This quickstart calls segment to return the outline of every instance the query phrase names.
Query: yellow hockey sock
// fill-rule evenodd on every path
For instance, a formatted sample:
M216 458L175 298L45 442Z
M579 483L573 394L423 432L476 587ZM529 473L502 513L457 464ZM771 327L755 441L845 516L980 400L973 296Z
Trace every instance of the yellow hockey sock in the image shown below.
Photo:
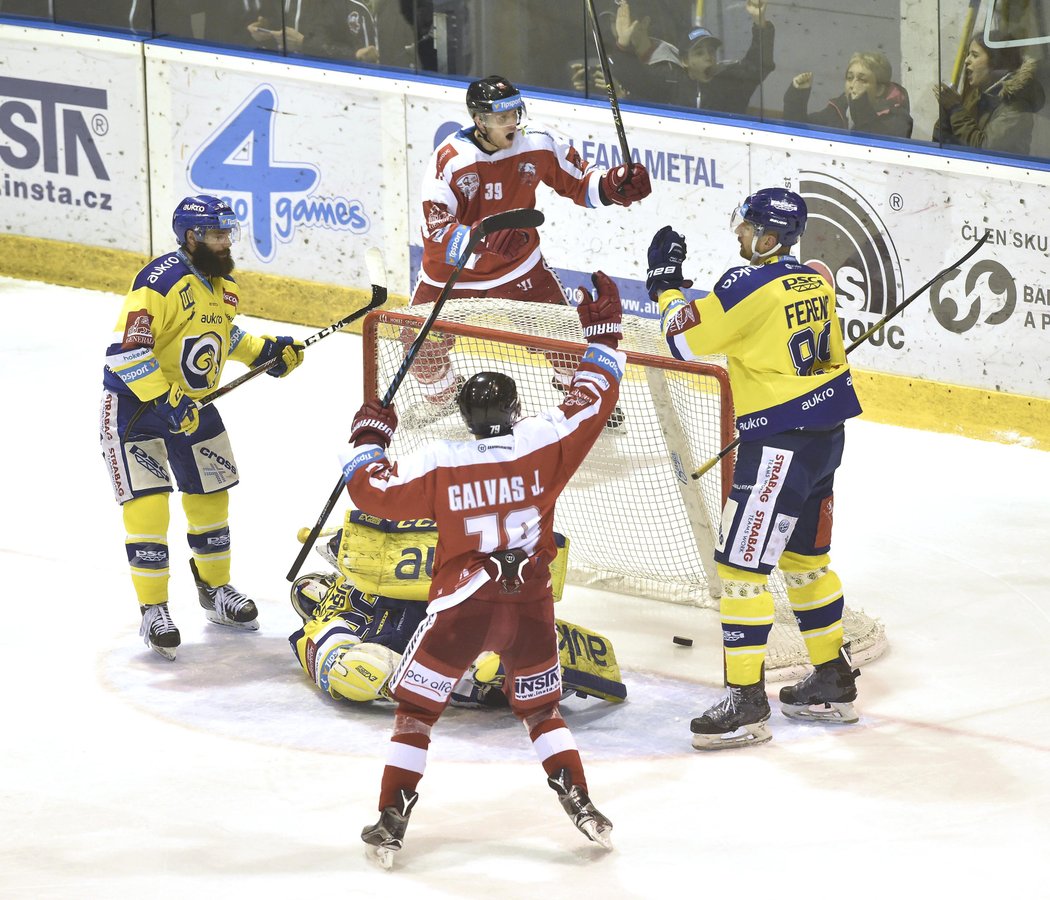
M842 618L844 603L842 584L836 573L829 568L830 556L805 556L785 552L778 563L785 577L789 601L794 612L811 661L815 665L835 659L843 642Z
M761 681L769 632L774 620L774 601L766 586L766 575L719 564L718 570L724 588L720 606L727 682L733 685L752 685Z
M228 492L224 490L208 494L182 494L182 502L187 521L187 538L198 573L203 581L210 587L218 587L230 583L230 536L227 518L229 505Z
M149 605L166 602L168 597L169 563L167 533L169 522L168 493L164 492L131 499L122 505L122 514L126 533L125 544L132 582L139 605Z

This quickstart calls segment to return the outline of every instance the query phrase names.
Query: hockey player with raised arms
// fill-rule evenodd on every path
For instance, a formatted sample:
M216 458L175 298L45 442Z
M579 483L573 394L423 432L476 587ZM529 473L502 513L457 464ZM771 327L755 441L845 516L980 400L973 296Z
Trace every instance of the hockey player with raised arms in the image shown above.
M248 630L258 629L256 604L230 583L230 535L228 525L228 490L239 482L237 466L223 421L214 406L199 407L194 401L217 387L227 358L255 367L276 357L279 361L266 373L281 378L302 362L304 346L290 337L254 337L233 323L239 301L231 247L240 234L235 214L226 202L211 195L186 196L174 210L172 224L179 249L149 262L136 276L118 318L105 361L100 427L102 453L117 502L121 505L126 534L126 552L141 613L140 633L149 647L172 661L182 638L168 610L169 557L167 535L173 472L187 520L192 572L205 615L213 623Z
M415 305L435 302L450 276L472 227L488 216L516 208L535 208L537 187L542 183L580 206L591 208L613 205L627 207L651 194L650 176L643 165L629 161L608 170L591 165L572 147L545 131L524 128L526 108L520 91L503 76L493 75L470 83L465 102L473 124L454 133L438 145L426 168L422 185L422 262L410 304ZM461 273L450 297L490 297L566 305L564 286L543 258L536 229L507 229L488 235ZM448 359L452 336L433 336L411 369L433 406L450 405L461 384ZM572 376L572 369L553 362L559 388L566 388ZM415 335L406 334L406 347Z
M616 349L621 335L621 303L616 285L600 271L593 276L597 297L580 287L578 313L588 345L561 405L522 419L514 379L499 372L480 372L465 381L457 402L474 441L438 441L392 462L385 454L398 423L395 411L371 399L354 416L350 449L342 459L348 491L356 507L372 515L435 519L438 535L427 614L409 642L388 686L398 705L379 797L380 819L361 833L372 857L387 868L401 846L426 763L431 729L447 706L453 686L483 649L499 653L510 685L505 691L513 712L523 723L551 785L574 824L590 839L610 849L612 824L590 802L581 756L558 708L562 691L549 565L556 555L553 522L556 500L599 436L618 396L626 356ZM472 485L470 509L461 508L465 485Z
M668 225L655 234L648 252L647 288L659 307L662 329L673 355L682 360L720 352L726 354L740 440L731 491L724 507L715 557L723 587L721 614L727 696L690 723L696 749L719 749L769 741L770 710L764 687L764 662L768 635L774 620L774 601L767 588L767 576L778 564L785 578L789 599L815 672L779 693L783 713L791 717L838 723L858 721L852 703L857 694L848 645L843 645L843 586L830 565L834 478L844 447L844 421L861 413L844 350L833 287L817 272L788 254L805 230L807 209L801 196L783 188L767 188L753 193L734 212L731 225L747 264L726 271L709 294L689 302L681 291L693 284L682 276L687 242Z

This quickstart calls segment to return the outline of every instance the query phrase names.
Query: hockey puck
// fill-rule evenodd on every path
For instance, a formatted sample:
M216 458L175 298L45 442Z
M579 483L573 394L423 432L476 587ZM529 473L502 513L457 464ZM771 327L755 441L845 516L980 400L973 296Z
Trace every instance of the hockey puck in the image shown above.
M694 641L690 638L676 635L673 638L673 642L678 645L686 647L691 647Z

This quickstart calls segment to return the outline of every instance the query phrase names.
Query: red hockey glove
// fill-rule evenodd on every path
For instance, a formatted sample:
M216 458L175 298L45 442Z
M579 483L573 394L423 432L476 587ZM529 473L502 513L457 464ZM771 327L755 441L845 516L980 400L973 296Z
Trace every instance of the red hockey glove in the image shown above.
M357 446L364 444L377 444L385 449L390 444L398 423L398 418L393 405L384 408L378 399L370 399L362 405L354 417L349 442Z
M479 252L493 254L507 261L513 260L517 258L528 241L528 236L525 231L518 229L503 229L487 236L479 247Z
M633 163L629 165L621 165L605 173L600 180L600 191L604 205L615 204L625 207L648 196L652 191L649 175L645 167L641 164Z
M589 343L601 343L615 350L622 336L622 306L617 286L613 280L599 270L592 275L592 282L597 290L597 295L593 296L586 288L580 287L576 289L577 311L585 336Z

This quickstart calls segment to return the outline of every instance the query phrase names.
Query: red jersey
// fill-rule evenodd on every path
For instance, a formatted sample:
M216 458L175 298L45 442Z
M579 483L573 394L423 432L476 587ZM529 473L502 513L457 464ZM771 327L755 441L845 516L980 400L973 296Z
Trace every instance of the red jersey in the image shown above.
M437 522L438 536L430 593L431 611L451 606L485 589L489 577L484 564L498 550L522 549L532 562L525 570L530 589L509 598L536 599L538 590L550 595L548 566L557 553L552 527L556 500L597 439L615 405L626 360L624 353L591 343L577 369L562 405L520 420L509 435L466 441L437 441L392 463L378 445L350 448L341 458L349 493L356 507L370 514L393 519L431 518Z
M447 282L473 225L491 215L516 208L535 208L536 187L541 182L578 205L591 208L601 206L598 180L607 171L585 162L574 147L561 143L547 132L518 130L510 148L489 153L481 149L473 140L473 126L453 134L437 147L428 164L422 188L423 224L422 228L423 254L420 278L425 283L441 287ZM533 228L527 231L528 238L515 258L507 260L493 254L474 254L459 276L459 281L485 290L522 277L540 261L539 234Z

